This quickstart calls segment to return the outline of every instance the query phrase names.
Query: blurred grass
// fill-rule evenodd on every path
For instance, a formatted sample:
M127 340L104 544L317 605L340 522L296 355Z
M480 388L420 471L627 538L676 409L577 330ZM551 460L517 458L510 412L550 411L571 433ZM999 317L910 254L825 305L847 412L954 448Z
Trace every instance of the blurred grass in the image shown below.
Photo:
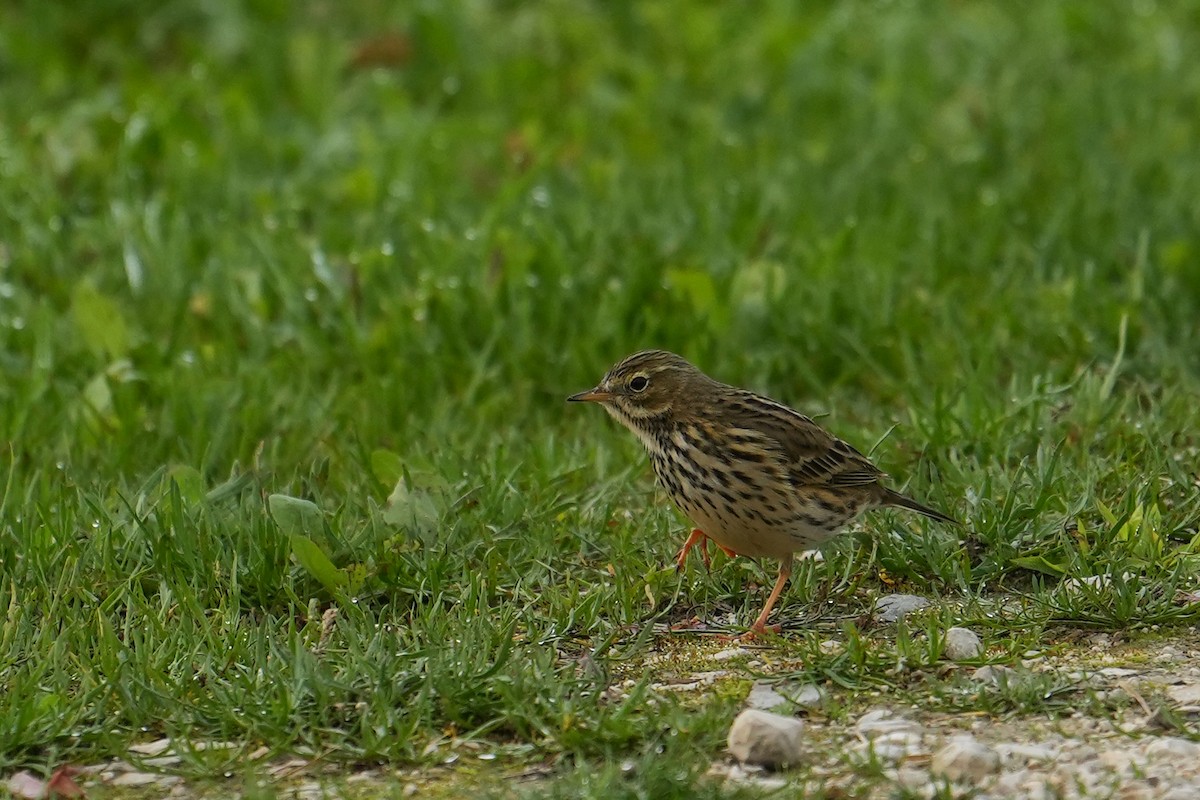
M623 354L650 345L679 350L716 377L772 393L867 448L897 422L875 458L915 494L968 520L973 549L918 521L880 514L795 581L783 613L802 617L823 576L841 587L836 608L852 614L889 580L917 592L977 595L1005 585L1033 593L1033 637L1052 622L1107 627L1196 621L1174 592L1195 585L1200 368L1200 157L1198 150L1200 4L1133 2L883 2L729 4L170 2L89 5L10 3L0 40L0 433L9 448L0 537L0 594L9 608L0 636L0 766L94 759L147 736L231 739L350 761L427 761L441 735L484 737L517 753L569 754L580 771L565 786L665 786L663 774L629 776L604 761L656 755L666 728L683 784L694 783L719 744L731 702L694 709L668 696L604 703L605 670L645 650L623 632L657 614L754 613L763 572L742 562L678 580L664 570L682 524L655 496L636 442L598 415L561 404ZM346 577L333 593L292 559L290 541L266 508L269 493L311 499L326 515L311 537ZM1129 573L1093 593L1062 594L1057 578ZM411 520L382 511L399 476L410 490ZM218 774L226 767L209 756L191 766Z

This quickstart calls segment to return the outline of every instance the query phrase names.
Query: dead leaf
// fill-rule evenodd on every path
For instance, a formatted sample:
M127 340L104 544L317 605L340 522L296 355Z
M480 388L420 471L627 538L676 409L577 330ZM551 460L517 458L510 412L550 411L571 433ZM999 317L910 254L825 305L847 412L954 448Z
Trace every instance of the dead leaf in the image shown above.
M399 68L404 66L410 61L412 54L412 41L406 34L396 31L391 31L361 40L357 45L348 66L349 70L356 71L377 68Z
M78 798L84 796L85 792L73 778L80 773L75 767L68 765L55 770L46 786L46 797L55 797Z
M524 133L519 130L513 130L506 135L504 142L504 150L511 163L517 168L518 172L525 172L532 164L534 157L533 149L530 145Z

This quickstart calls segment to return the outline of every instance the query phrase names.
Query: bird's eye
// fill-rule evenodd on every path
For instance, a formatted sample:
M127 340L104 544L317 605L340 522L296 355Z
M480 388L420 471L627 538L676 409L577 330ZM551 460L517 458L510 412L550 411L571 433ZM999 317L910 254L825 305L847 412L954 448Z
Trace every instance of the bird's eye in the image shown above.
M647 388L649 381L647 377L643 375L637 375L630 380L628 385L631 390L635 392L642 392Z

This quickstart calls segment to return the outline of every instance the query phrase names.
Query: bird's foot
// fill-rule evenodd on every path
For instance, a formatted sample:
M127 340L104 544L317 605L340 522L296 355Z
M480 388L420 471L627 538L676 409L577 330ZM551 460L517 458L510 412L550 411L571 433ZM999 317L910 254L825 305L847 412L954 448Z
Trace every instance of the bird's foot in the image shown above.
M716 637L719 641L734 643L744 643L751 642L768 637L768 635L775 636L781 635L782 631L782 624L762 625L757 624L740 634L721 634Z
M666 629L668 633L681 633L702 631L705 626L704 621L698 616L693 616L683 621L671 624Z
M711 558L708 551L708 536L698 528L693 529L676 557L676 572L683 572L688 552L695 547L699 547L703 563L707 569L711 569Z

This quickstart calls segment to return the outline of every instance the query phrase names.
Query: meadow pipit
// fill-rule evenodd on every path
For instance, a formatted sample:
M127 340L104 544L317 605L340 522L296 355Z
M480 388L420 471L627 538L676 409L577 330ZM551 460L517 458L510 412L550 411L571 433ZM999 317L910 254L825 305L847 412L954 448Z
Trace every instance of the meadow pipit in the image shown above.
M697 525L676 558L681 568L689 550L711 538L729 554L781 559L778 578L751 632L760 634L791 573L795 552L818 548L863 511L882 506L895 506L913 510L936 520L958 524L953 519L881 484L886 475L851 445L831 435L806 416L763 396L715 381L678 355L656 349L633 354L612 367L594 389L570 396L567 400L597 402L639 438L649 453L658 480L681 510Z

